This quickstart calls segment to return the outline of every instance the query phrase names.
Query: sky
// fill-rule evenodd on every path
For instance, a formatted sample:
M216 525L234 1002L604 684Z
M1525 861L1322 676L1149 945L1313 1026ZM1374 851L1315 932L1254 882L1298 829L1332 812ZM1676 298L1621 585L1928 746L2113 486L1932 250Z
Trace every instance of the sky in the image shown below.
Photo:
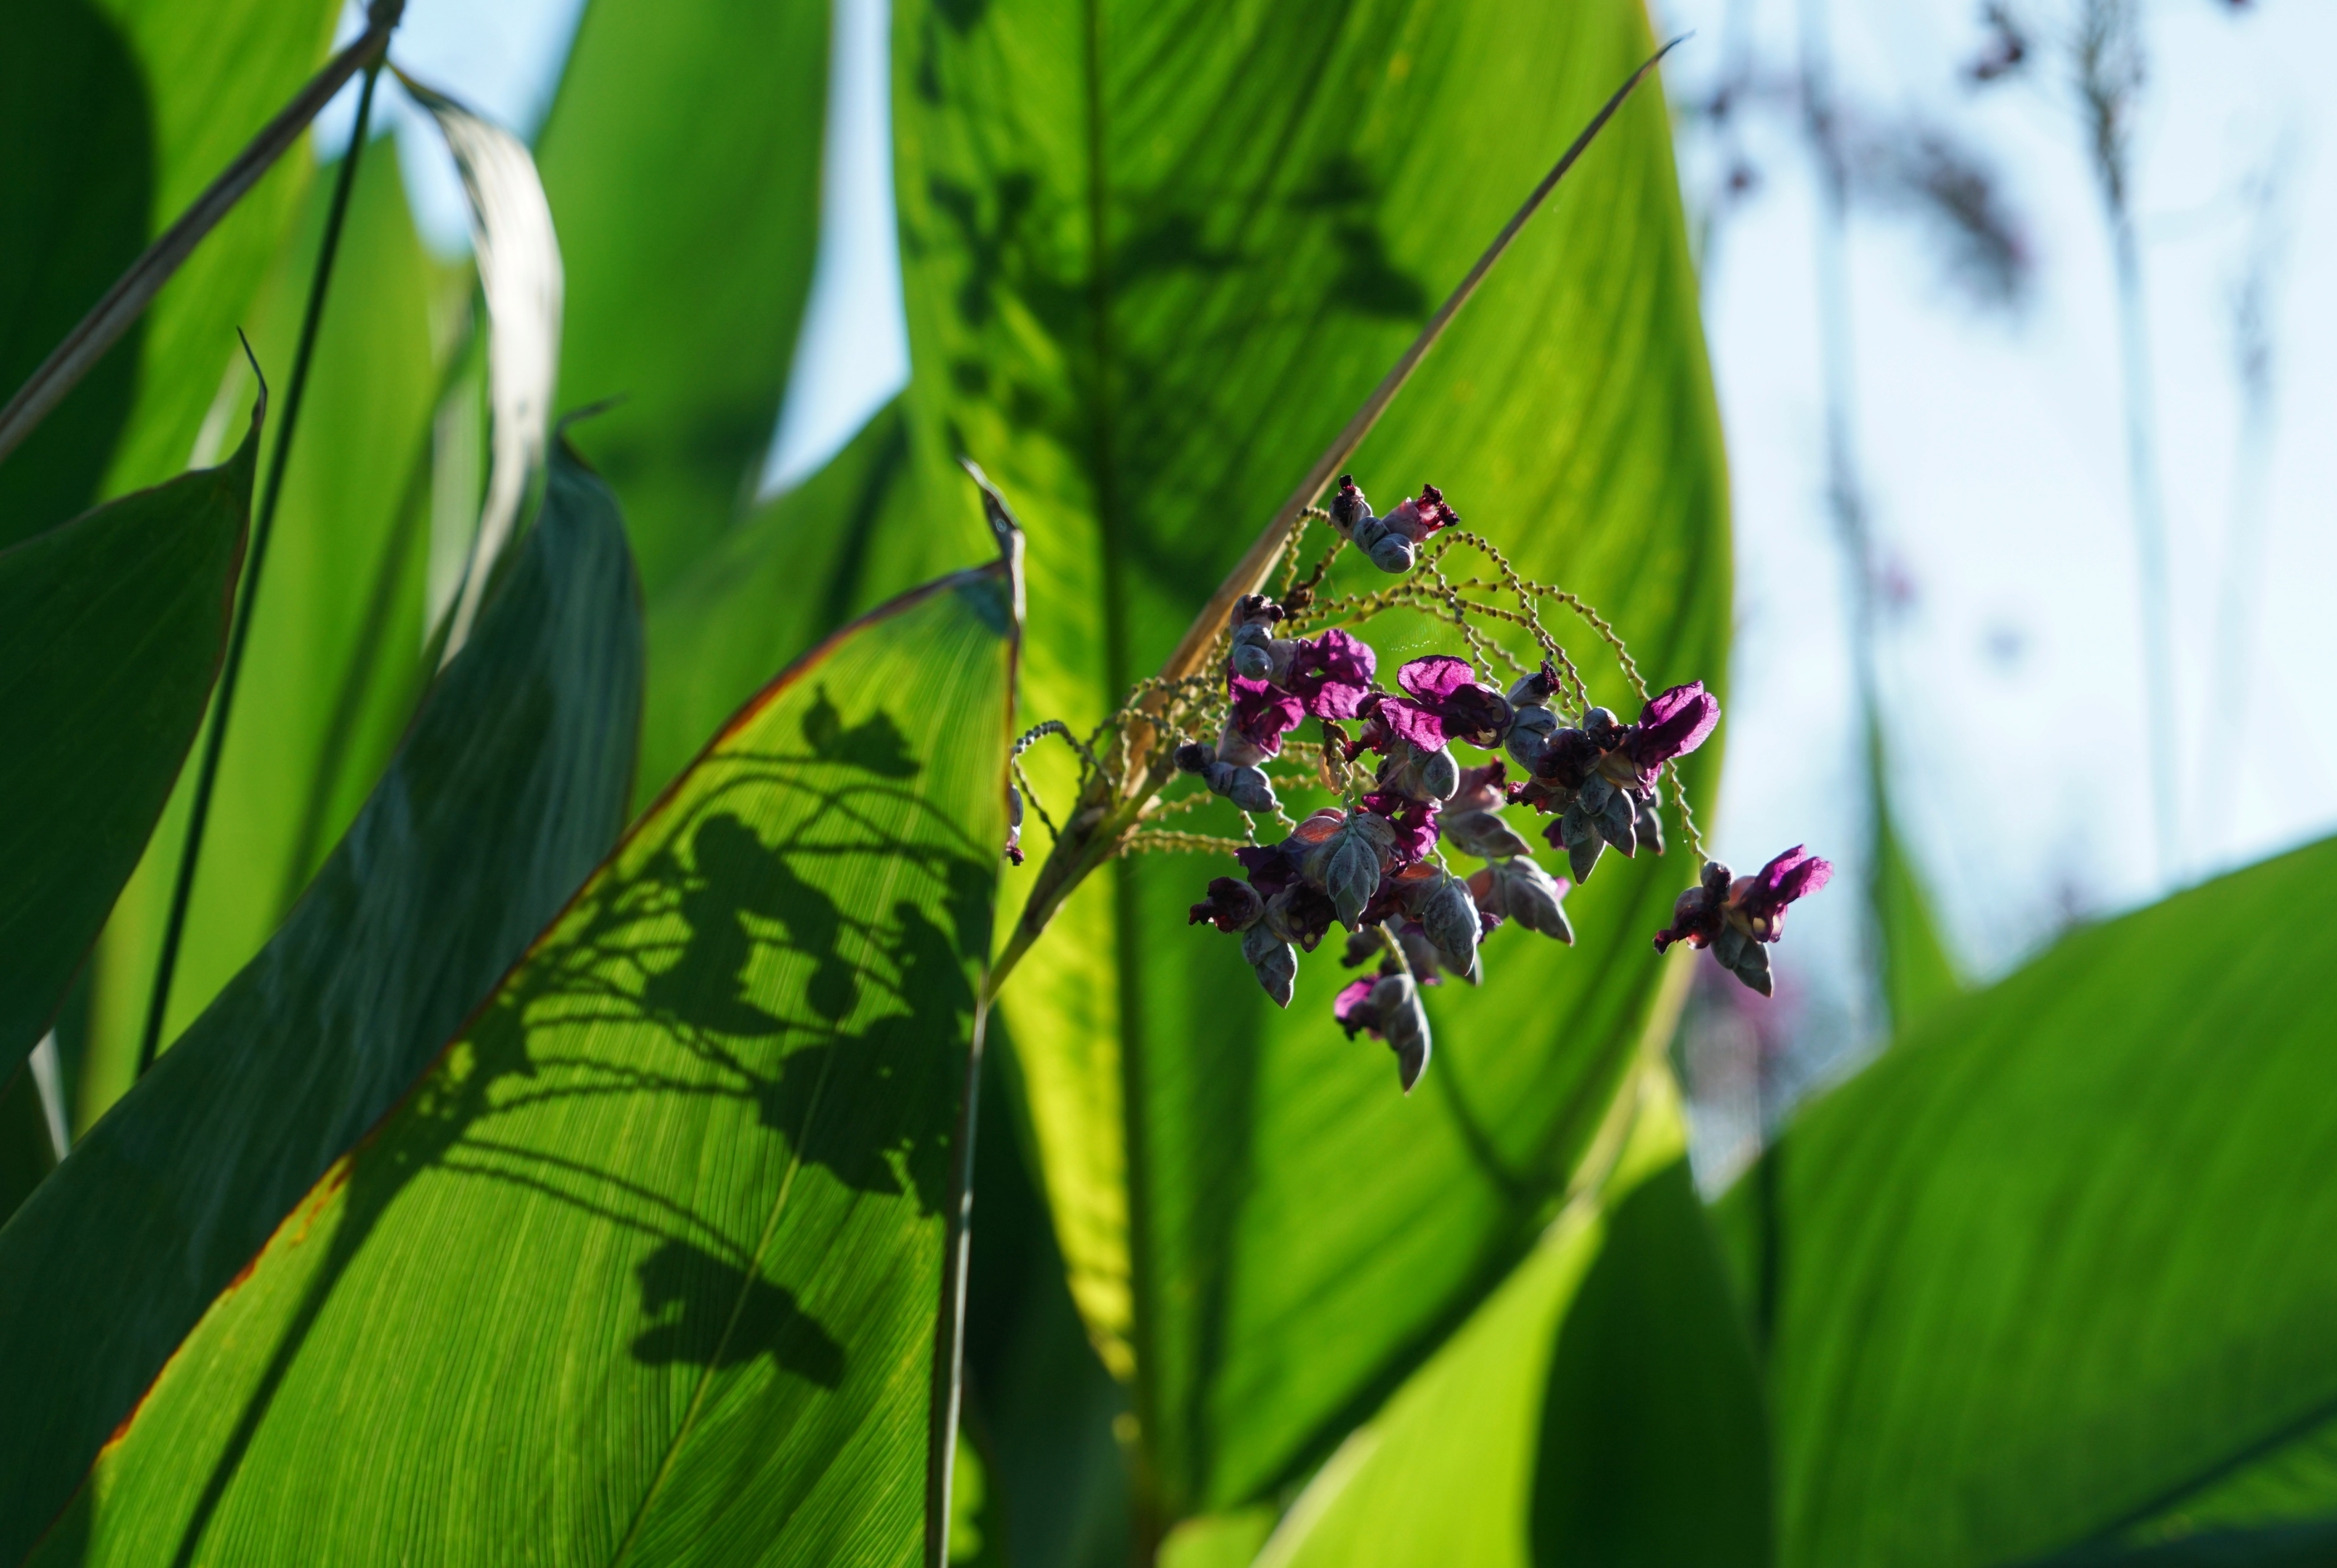
M1853 443L1891 598L1879 654L1896 803L1957 958L1975 979L2001 974L2065 929L2327 833L2337 823L2337 709L2317 693L2333 648L2323 586L2337 574L2337 296L2310 287L2305 258L2337 254L2337 127L2314 82L2337 52L2337 7L2307 0L2145 0L2146 63L2134 156L2156 454L2170 550L2179 849L2163 865L2153 828L2140 615L2109 244L2057 37L2075 0L2028 0L2037 44L2023 73L1980 91L1961 72L1986 41L1976 0L1657 0L1663 29L1696 33L1666 68L1675 105L1697 102L1743 50L1779 95L1738 114L1739 140L1726 152L1692 113L1678 118L1683 193L1702 253L1706 329L1729 448L1739 578L1716 851L1742 869L1803 841L1849 865L1862 839L1843 563L1824 504L1813 166L1787 101L1804 25L1827 40L1840 97L1873 123L1921 123L1951 135L1991 170L2031 260L2029 298L2017 312L1979 307L1952 282L1925 229L1899 210L1853 208L1844 308L1853 340ZM779 490L814 471L907 376L889 180L884 0L837 0L819 268L764 482ZM579 0L412 0L393 52L402 66L525 133L540 123L579 11ZM1858 1048L1857 902L1843 881L1804 908L1782 959L1817 1033ZM425 235L444 249L466 244L459 187L427 127L393 93L403 161ZM2254 448L2244 433L2232 297L2252 267L2265 283L2272 416ZM1754 177L1744 195L1717 200L1739 154ZM347 138L347 100L323 139Z

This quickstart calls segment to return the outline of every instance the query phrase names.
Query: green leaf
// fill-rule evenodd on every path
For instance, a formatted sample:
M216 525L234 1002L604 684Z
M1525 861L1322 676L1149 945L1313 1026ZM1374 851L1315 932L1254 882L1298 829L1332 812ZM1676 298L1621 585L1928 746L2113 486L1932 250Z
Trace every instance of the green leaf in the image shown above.
M768 502L709 549L705 557L651 599L649 614L650 678L637 799L643 806L693 759L707 736L779 667L881 598L866 589L876 570L868 558L871 544L910 501L904 432L897 404L886 406L813 478Z
M1758 1372L1687 1166L1678 1106L1667 1076L1648 1069L1616 1169L1569 1203L1526 1261L1323 1468L1258 1559L1259 1568L1425 1568L1440 1564L1744 1565L1769 1563L1766 1446Z
M1881 734L1879 716L1869 712L1868 802L1873 815L1872 851L1874 867L1871 886L1883 1000L1892 1032L1905 1032L1935 1006L1961 993L1964 987L1939 925L1923 876L1902 834L1891 782L1887 746Z
M981 1454L989 1497L984 1543L997 1563L1017 1568L1124 1568L1129 1560L1128 1489L1116 1428L1125 1421L1126 1396L1096 1358L1068 1290L1052 1223L1032 1171L1032 1149L1012 1043L994 1016L988 1032L976 1149L976 1195L965 1329L965 1422Z
M564 456L555 465L543 517L478 636L435 687L386 776L283 930L136 1087L76 1145L65 1163L0 1234L0 1381L12 1389L12 1417L0 1429L0 1560L17 1560L205 1310L268 1240L278 1221L399 1096L611 847L624 819L639 713L641 653L637 597L618 515L606 488Z
M2337 1105L2326 1091L2337 933L2312 916L2337 867L2337 841L2324 841L2074 936L1993 989L1946 1006L1867 1071L1810 1108L1725 1206L1745 1255L1769 1255L1750 1293L1768 1302L1770 1378L1778 1424L1782 1562L1980 1565L2024 1561L2088 1543L2140 1544L2193 1531L2269 1528L2337 1515L2337 1359L2325 1322L2337 1286L2337 1191L2313 1154L2337 1138Z
M248 521L261 411L256 404L248 434L228 463L129 496L0 552L0 726L5 726L6 766L0 769L0 1072L12 1071L44 1032L153 829L199 726L222 654Z
M166 0L14 0L0 15L0 144L8 147L8 176L0 188L0 387L13 393L161 230L175 219L322 63L339 6L337 0L227 0L193 7ZM310 174L310 159L286 158L201 244L145 317L0 469L0 546L18 542L106 497L160 482L185 468L208 410L228 421L220 375L239 356L234 336Z
M55 1539L61 1553L84 1534L88 1563L139 1563L207 1553L243 1563L787 1562L913 1563L920 1558L945 1198L1002 837L1015 595L1002 563L939 581L837 635L751 702L615 852L389 1114L307 1194L176 1353L79 1493Z
M20 1064L0 1087L0 1225L4 1222L56 1166L57 1159L54 1139L30 1066Z
M816 244L830 12L826 0L597 0L586 10L537 157L558 226L568 277L561 398L569 406L621 394L625 399L578 436L624 501L635 551L652 594L711 547L746 510L774 431L809 288Z
M1032 613L1025 706L1084 731L1158 664L1267 518L1557 155L1654 47L1641 5L1618 0L1553 7L1051 5L999 1L898 11L894 100L912 359L911 443L918 486L937 495L949 456L972 453L1013 499L1029 531ZM1109 1364L1131 1380L1152 1528L1264 1496L1320 1458L1530 1251L1657 1004L1659 963L1648 943L1694 864L1610 859L1570 906L1582 940L1570 951L1522 931L1492 940L1482 991L1436 997L1437 1061L1408 1100L1380 1047L1344 1039L1330 1019L1336 953L1314 954L1286 1017L1268 1005L1231 940L1186 925L1186 908L1229 862L1151 854L1092 878L1003 989L1073 1292ZM1383 507L1430 480L1524 570L1579 590L1627 632L1650 681L1722 680L1730 612L1724 471L1660 93L1633 99L1574 170L1355 459L1355 474ZM972 548L979 518L962 503L925 506L869 551L889 571ZM1594 637L1560 626L1604 701L1638 708ZM1379 623L1386 662L1454 641L1421 618ZM1032 753L1040 795L1060 811L1072 796L1068 752ZM1689 781L1708 791L1718 758L1707 745Z
M268 940L380 776L426 679L423 596L427 560L431 421L442 354L432 327L468 285L441 273L423 253L406 207L394 141L381 140L367 150L358 170L274 530L166 1017L165 1045L191 1024ZM131 1084L150 1001L164 920L184 846L193 770L189 770L103 937L95 965L91 1044L78 1111L84 1125ZM287 384L333 183L320 180L269 271L251 316L253 346L272 385Z

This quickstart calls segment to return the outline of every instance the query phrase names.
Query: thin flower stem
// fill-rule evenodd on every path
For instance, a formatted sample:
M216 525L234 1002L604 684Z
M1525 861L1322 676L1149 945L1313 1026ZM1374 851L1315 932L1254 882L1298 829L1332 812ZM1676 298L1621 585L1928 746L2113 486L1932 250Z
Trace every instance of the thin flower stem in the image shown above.
M263 177L354 73L369 65L377 70L390 34L400 19L405 0L373 0L364 33L338 54L272 119L169 229L159 235L0 410L0 461L13 452L125 333L207 235Z
M138 1062L139 1076L150 1069L161 1047L169 998L240 676L328 292L357 169L365 145L381 63L378 56L366 71L352 138L339 170L312 279L252 541L239 610L234 621L193 796L188 828L169 910Z

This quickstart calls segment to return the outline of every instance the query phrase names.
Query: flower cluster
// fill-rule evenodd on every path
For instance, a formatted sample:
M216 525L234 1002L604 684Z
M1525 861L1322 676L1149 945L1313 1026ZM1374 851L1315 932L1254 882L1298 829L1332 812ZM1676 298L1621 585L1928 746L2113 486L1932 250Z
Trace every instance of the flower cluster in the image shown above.
M1350 475L1343 474L1326 512L1332 526L1384 571L1400 574L1411 570L1419 547L1435 531L1461 521L1434 485L1424 485L1419 498L1407 498L1384 517L1374 516L1366 498Z
M1683 940L1697 949L1709 949L1718 963L1763 997L1773 993L1771 967L1766 947L1782 937L1787 905L1824 887L1833 874L1833 864L1797 845L1775 858L1751 877L1734 877L1726 863L1706 862L1698 884L1683 892L1676 902L1672 925L1656 934L1653 944L1659 954Z
M1428 591L1403 586L1351 605L1429 602L1458 624L1481 658L1492 650L1465 614L1481 609L1531 629L1549 657L1503 691L1482 680L1471 660L1440 654L1404 662L1391 690L1380 686L1374 650L1340 628L1301 638L1277 635L1290 617L1275 600L1254 593L1235 604L1227 631L1223 716L1215 741L1179 745L1175 764L1247 813L1277 815L1291 830L1277 842L1234 847L1245 875L1216 877L1188 918L1241 936L1244 957L1277 1006L1293 999L1301 952L1313 952L1336 924L1346 930L1342 963L1367 971L1337 992L1333 1015L1350 1037L1365 1031L1389 1045L1408 1093L1429 1062L1433 1040L1422 993L1450 976L1473 986L1482 979L1480 942L1506 922L1571 945L1565 895L1592 874L1605 851L1664 852L1662 773L1714 733L1719 703L1698 681L1648 696L1634 722L1589 703L1580 677L1531 614L1533 596L1562 593L1520 579L1497 551L1463 531L1452 536L1491 555L1525 609L1517 616L1462 597L1440 572ZM1658 951L1685 940L1765 996L1771 988L1766 946L1780 935L1786 904L1824 886L1832 868L1797 848L1747 879L1710 862L1655 941ZM1325 514L1343 540L1398 574L1444 551L1421 550L1430 536L1460 521L1433 485L1382 519L1345 475ZM1321 724L1320 779L1339 799L1290 825L1266 765L1282 756L1286 737L1310 716ZM1550 818L1541 837L1567 856L1571 881L1547 872L1503 809L1516 803ZM1482 862L1463 875L1446 864L1447 850ZM1591 614L1635 682L1635 668L1609 628ZM1305 611L1322 569L1290 600ZM1497 755L1463 767L1455 745ZM1568 724L1555 705L1569 696L1580 716ZM1692 846L1703 849L1681 806Z

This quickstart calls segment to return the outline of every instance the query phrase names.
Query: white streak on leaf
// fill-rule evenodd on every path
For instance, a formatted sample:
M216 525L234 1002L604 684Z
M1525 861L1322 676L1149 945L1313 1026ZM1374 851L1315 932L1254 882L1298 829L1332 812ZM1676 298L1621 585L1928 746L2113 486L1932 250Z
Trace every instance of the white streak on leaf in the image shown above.
M454 605L444 657L451 658L468 636L499 556L513 535L524 499L544 460L550 427L550 406L557 379L564 285L562 260L551 210L532 157L520 140L456 102L400 73L400 82L434 117L455 161L469 201L476 263L488 315L488 379L493 435L486 495L461 590Z

